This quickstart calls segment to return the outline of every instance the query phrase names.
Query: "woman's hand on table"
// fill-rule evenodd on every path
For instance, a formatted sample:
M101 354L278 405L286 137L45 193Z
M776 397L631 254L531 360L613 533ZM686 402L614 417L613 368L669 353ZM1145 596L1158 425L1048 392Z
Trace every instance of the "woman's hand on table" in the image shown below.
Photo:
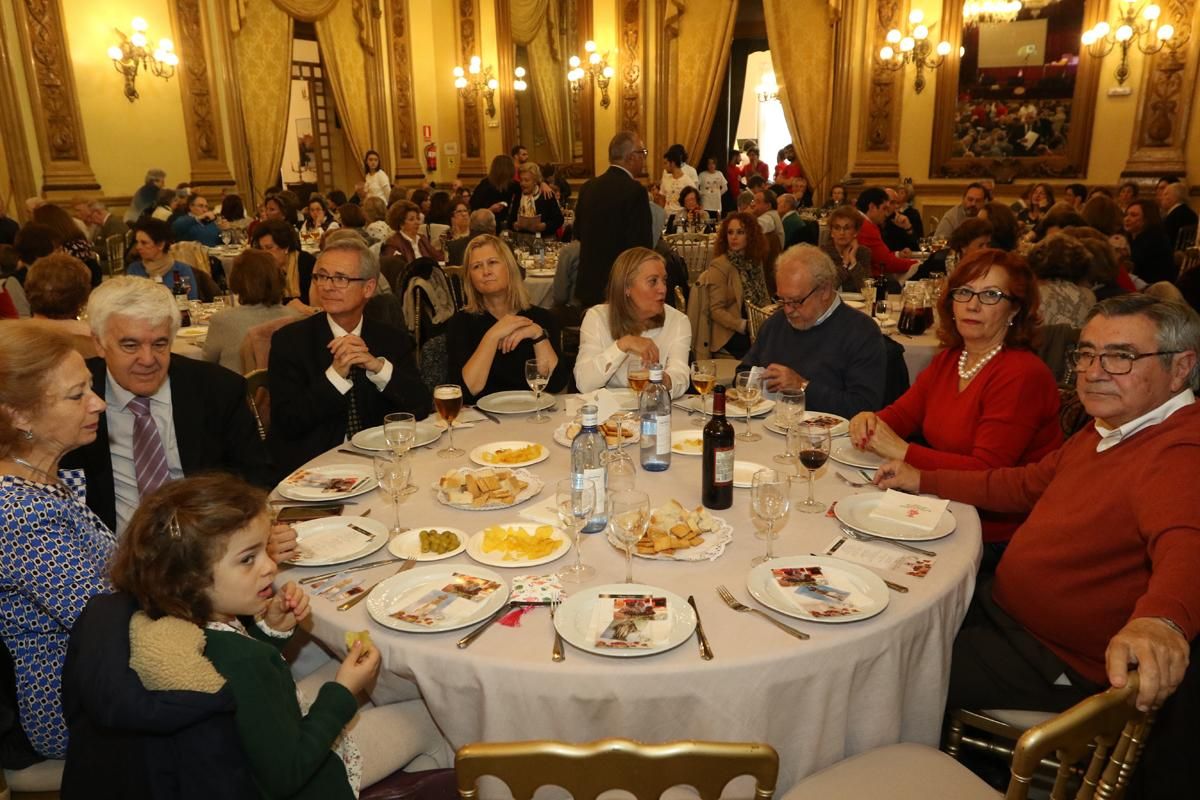
M920 480L921 474L918 469L900 460L887 461L877 469L874 480L875 485L883 489L895 489L915 493L920 492Z
M290 631L302 620L308 616L310 612L308 595L293 581L289 581L281 588L277 590L273 598L269 602L263 620L266 625L275 631Z
M627 354L639 356L645 364L659 362L659 351L655 342L648 338L630 334L622 337L616 341L618 349Z
M335 681L343 686L356 696L367 693L374 682L379 672L381 661L380 653L377 646L372 645L364 653L364 644L356 640L336 673Z
M860 450L873 452L885 458L903 460L908 448L908 443L900 437L874 412L862 412L850 420L850 435L853 445Z
M271 529L267 544L267 555L278 564L290 561L295 555L298 549L297 535L293 527L288 524L274 524Z

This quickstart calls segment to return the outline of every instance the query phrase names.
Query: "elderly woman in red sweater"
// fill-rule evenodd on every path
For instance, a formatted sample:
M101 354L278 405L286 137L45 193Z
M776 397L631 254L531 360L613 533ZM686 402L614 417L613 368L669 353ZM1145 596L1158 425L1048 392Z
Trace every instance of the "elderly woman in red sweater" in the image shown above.
M1038 317L1038 295L1035 277L1023 257L997 249L983 249L966 256L951 276L940 302L939 338L945 347L904 395L880 413L862 412L850 421L850 435L854 446L890 459L900 459L922 470L939 469L970 470L1022 465L1033 462L1060 446L1063 439L1058 417L1059 395L1052 372L1029 347ZM997 556L1021 520L1011 515L982 513L984 544L997 543L991 555ZM919 437L925 444L907 441Z

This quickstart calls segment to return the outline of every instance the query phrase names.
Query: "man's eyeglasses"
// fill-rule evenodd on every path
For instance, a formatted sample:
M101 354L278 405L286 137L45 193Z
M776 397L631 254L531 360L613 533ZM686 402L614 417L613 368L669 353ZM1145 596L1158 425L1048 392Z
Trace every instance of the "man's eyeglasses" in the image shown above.
M632 154L644 156L648 156L648 152L649 152L647 148L640 149L632 150Z
M965 286L961 286L951 291L951 297L956 302L964 304L970 302L973 298L978 297L980 302L985 305L997 305L1003 298L1014 302L1017 298L996 289L987 289L977 292Z
M777 296L773 298L775 303L786 311L798 309L815 293L822 287L817 286L802 298L795 300L785 299Z
M319 286L325 283L329 283L332 286L339 289L343 289L353 282L363 282L368 279L360 277L352 277L341 274L330 274L322 272L314 272L312 276L312 282Z
M1186 351L1160 351L1137 354L1125 352L1114 352L1098 353L1088 350L1072 350L1067 353L1068 360L1075 372L1085 371L1091 367L1098 356L1102 370L1111 375L1123 375L1131 372L1135 361L1153 356L1172 355Z

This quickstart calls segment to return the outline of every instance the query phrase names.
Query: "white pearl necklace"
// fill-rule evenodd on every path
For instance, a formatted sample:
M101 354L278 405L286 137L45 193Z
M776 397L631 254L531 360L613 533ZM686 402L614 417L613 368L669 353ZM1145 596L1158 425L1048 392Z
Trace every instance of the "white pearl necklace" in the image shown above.
M961 353L958 360L958 376L964 381L969 381L992 359L1002 350L1003 342L993 348L981 357L979 361L970 369L966 369L966 365L968 354L965 347Z

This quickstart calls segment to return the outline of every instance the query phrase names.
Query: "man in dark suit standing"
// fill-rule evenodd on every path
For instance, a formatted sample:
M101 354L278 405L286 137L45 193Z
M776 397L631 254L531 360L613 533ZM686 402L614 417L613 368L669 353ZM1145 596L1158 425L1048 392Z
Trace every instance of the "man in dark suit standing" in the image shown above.
M587 182L581 189L576 207L574 231L581 244L575 296L584 309L603 302L611 267L619 254L633 247L653 248L649 197L646 190L635 177L644 171L647 151L640 135L622 130L609 143L609 169L602 175Z
M1176 249L1184 249L1193 245L1198 221L1198 214L1187 205L1187 187L1180 180L1167 184L1158 195L1159 206L1162 212L1164 227L1172 247ZM1191 240L1180 241L1180 234L1187 230L1191 230Z
M380 263L360 240L346 239L329 243L318 259L312 281L325 312L281 328L272 338L269 372L272 426L269 439L274 458L282 469L291 470L367 428L380 425L388 412L407 411L422 419L432 408L431 396L415 366L413 342L406 332L362 316L368 300L376 293Z
M180 323L179 310L165 285L145 278L122 276L104 282L89 298L88 315L99 356L88 360L95 392L107 402L94 443L73 451L63 465L86 470L88 506L111 528L120 535L143 496L167 481L209 470L226 470L267 489L278 479L247 404L244 378L218 365L170 353L171 345Z

